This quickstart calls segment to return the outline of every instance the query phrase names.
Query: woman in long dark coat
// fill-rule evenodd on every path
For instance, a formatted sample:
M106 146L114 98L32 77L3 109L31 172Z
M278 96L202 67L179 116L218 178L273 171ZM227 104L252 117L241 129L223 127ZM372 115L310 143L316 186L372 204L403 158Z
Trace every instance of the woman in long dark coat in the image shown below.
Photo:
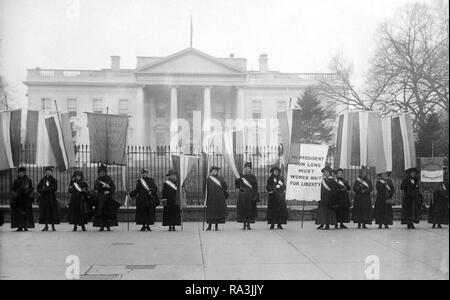
M415 229L414 224L420 223L421 209L423 199L420 191L418 179L416 176L417 172L416 168L411 168L406 171L407 175L401 184L401 188L403 192L402 211L401 224L406 225L408 229Z
M269 195L268 197L267 218L268 224L271 224L270 230L274 230L277 223L277 229L283 229L282 225L287 223L289 217L289 213L287 207L285 196L286 185L284 179L281 175L281 169L278 167L274 167L270 170L271 176L267 179L266 189Z
M157 187L153 179L148 176L148 169L142 169L141 171L142 177L137 180L136 187L130 194L131 197L136 197L136 225L142 225L141 232L146 230L151 231L150 225L154 225L156 217L156 208L159 204L159 199L157 193Z
M432 224L432 228L435 229L435 228L442 229L442 225L449 225L449 198L448 187L445 183L441 183L439 187L433 192L433 199L430 208L429 215L429 219L428 223Z
M384 224L385 229L389 229L389 225L393 225L393 210L392 208L393 204L388 203L392 198L395 192L395 189L392 180L389 179L387 173L379 174L379 178L376 183L376 187L377 193L376 200L374 208L374 212L375 224L379 225L378 229L382 229Z
M228 198L228 186L226 182L222 177L218 175L220 168L215 166L210 168L210 175L207 179L207 187L206 210L206 221L208 224L207 231L211 230L212 224L215 224L215 230L218 231L218 224L225 224L225 220L227 215L228 215L226 199Z
M373 218L373 211L371 198L371 194L373 190L373 186L371 181L367 175L367 170L365 166L362 166L360 172L359 176L355 182L353 188L355 195L352 213L352 218L353 222L358 224L358 229L367 229L367 225L371 225Z
M96 192L96 201L94 218L93 227L100 227L99 231L104 231L105 226L108 232L110 231L110 227L118 226L117 212L120 206L121 205L112 198L116 190L116 187L111 177L107 173L107 167L104 165L100 165L98 169L99 176L96 180L94 185L94 189Z
M34 228L34 220L32 208L33 199L32 195L33 191L33 185L31 180L26 174L26 169L22 167L18 169L18 178L14 182L11 191L12 191L11 210L11 228L17 228L17 231L28 231L29 228Z
M243 230L251 230L250 224L255 222L257 215L257 202L259 202L258 185L256 177L252 172L252 162L247 162L244 166L244 172L243 176L235 181L235 185L239 192L237 203L237 223L243 223Z
M335 198L336 196L336 223L335 228L348 229L343 223L350 223L350 211L351 203L349 193L351 187L347 180L344 179L344 173L343 169L339 169L336 171L337 175L336 181L337 185L336 186L337 188Z
M176 231L175 226L181 226L181 211L177 201L178 193L177 176L177 172L174 170L169 170L168 175L167 173L168 179L164 183L162 193L162 198L164 199L163 220L163 226L169 226L169 231Z
M316 225L320 226L316 229L323 230L329 230L331 225L336 225L336 214L335 210L336 206L335 200L336 198L337 184L335 180L331 177L332 169L328 166L327 166L321 170L322 172L321 197L318 206L317 212Z
M79 225L83 231L87 231L85 226L92 218L93 211L90 199L89 189L87 183L84 179L82 171L75 171L73 174L72 179L68 187L68 191L70 195L70 201L68 207L68 218L69 224L73 225L73 232L77 231Z
M56 179L52 176L53 167L45 167L45 175L38 184L37 189L39 196L38 200L39 202L40 212L39 223L45 225L42 231L48 231L49 227L48 226L50 223L52 227L52 231L56 231L55 224L60 224L59 213L59 206L58 202L56 198L56 192L58 187L58 183Z

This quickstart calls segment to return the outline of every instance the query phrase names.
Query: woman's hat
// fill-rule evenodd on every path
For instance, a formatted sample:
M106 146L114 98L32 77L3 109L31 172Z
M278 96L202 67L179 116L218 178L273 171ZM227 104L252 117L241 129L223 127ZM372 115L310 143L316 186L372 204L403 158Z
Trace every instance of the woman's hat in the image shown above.
M148 174L149 173L148 169L144 168L141 169L141 174Z
M253 166L252 162L247 162L244 164L244 168L249 167L251 170L253 167Z
M210 171L210 173L214 170L215 170L219 171L221 168L217 166L212 166L210 169L209 173Z
M73 177L79 176L83 177L83 172L79 170L77 170L73 173Z
M322 173L327 172L332 173L332 170L330 166L325 166L321 171Z
M19 174L21 172L26 172L26 168L24 167L19 167L18 170Z
M281 170L280 167L276 166L274 166L270 169L270 173L274 173L277 169L281 174Z
M49 171L53 171L54 169L54 167L52 166L48 166L44 168L44 172Z
M107 172L107 166L104 164L99 164L98 169L99 174L101 171Z

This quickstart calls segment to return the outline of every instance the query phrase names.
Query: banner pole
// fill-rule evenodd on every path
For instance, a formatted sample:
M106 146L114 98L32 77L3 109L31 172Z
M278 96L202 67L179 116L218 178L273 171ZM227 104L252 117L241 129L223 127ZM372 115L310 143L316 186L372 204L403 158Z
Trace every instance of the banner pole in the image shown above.
M302 215L302 220L301 227L303 230L304 226L304 221L305 205L305 200L301 201L303 202Z

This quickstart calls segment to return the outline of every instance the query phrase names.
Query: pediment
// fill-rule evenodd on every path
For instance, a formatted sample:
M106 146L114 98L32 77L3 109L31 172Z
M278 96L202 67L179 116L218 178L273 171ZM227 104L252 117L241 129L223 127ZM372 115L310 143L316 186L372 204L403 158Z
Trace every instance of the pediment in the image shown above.
M152 62L137 69L135 73L158 74L209 74L238 75L242 75L246 73L245 71L234 66L225 63L207 54L192 48L189 48L167 57L162 58L156 61Z

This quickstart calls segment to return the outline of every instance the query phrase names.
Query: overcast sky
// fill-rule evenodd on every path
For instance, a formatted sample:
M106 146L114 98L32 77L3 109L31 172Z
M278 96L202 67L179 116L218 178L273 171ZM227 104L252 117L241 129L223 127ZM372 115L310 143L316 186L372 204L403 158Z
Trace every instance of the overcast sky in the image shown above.
M166 56L189 47L190 31L190 11L192 11L194 30L194 47L213 56L226 57L231 53L248 59L248 69L258 69L258 54L267 53L269 57L269 69L285 72L326 72L330 58L340 51L353 62L357 76L364 73L373 48L373 38L378 24L392 17L398 7L415 0L191 0L0 0L0 71L9 86L9 91L16 100L26 104L26 89L22 82L26 79L26 68L91 69L109 68L111 55L121 55L123 68L135 68L136 56Z

